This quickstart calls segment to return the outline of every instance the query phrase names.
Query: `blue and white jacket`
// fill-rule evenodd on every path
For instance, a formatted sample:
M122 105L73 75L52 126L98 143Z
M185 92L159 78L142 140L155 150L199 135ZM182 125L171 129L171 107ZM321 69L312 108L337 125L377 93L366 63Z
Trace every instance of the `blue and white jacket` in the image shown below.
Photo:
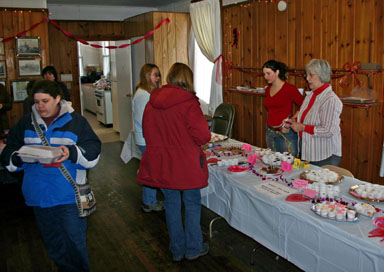
M20 149L23 145L43 145L33 126L31 114L35 115L37 121L51 146L59 146L63 145L68 147L70 154L68 159L63 163L77 184L84 184L86 181L86 170L95 166L98 162L101 149L101 142L93 131L86 119L77 113L68 105L66 101L62 100L60 113L56 119L47 127L45 123L37 112L34 105L32 109L32 113L24 116L10 131L8 137L6 146L1 154L3 164L8 170L12 172L24 170L24 177L22 187L24 197L28 206L38 206L44 208L51 207L59 205L76 203L75 198L74 191L71 185L65 178L60 171L58 167L46 167L40 163L23 163L17 155L16 151Z

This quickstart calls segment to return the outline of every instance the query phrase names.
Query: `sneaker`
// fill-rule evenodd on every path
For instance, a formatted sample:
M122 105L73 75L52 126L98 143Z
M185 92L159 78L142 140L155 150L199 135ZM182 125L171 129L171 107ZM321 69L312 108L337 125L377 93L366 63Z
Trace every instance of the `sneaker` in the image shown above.
M148 213L154 211L163 211L164 209L164 202L162 201L158 201L155 203L150 205L144 204L143 203L141 207L144 212Z
M203 243L202 247L202 251L199 253L195 255L189 256L185 256L186 259L191 261L196 259L207 254L208 254L209 250L209 244L207 243Z

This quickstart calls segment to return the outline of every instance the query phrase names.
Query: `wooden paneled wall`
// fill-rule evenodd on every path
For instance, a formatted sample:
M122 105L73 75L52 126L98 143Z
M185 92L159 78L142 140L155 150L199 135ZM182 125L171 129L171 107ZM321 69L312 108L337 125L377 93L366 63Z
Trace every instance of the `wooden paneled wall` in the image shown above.
M167 18L171 19L169 24L163 24L161 28L155 31L153 35L145 39L146 47L146 62L156 64L161 71L163 84L165 83L166 76L170 67L176 62L181 62L189 65L188 54L188 43L191 26L189 14L185 13L165 12L151 12L133 17L125 20L125 30L126 38L130 38L144 35L155 28L159 23Z
M377 63L384 66L384 2L377 0L287 0L288 6L286 10L281 12L277 10L277 1L270 3L258 1L223 7L222 12L223 46L223 57L235 67L258 72L265 61L275 59L286 63L289 68L302 72L306 64L313 58L320 58L328 60L334 70L341 71L346 62ZM379 166L384 135L382 106L383 100L384 72L374 75L358 75L364 87L370 87L376 91L378 104L366 109L344 106L342 117L343 158L340 166L350 169L358 179L384 184L384 179L379 177ZM234 125L234 138L261 146L265 146L265 120L267 113L263 105L263 97L237 93L228 91L230 87L243 86L261 87L266 85L263 78L232 69L223 81L223 91L224 101L234 104L236 108L236 117ZM339 79L333 79L331 83L336 93L341 96L348 96L356 84L351 74L343 87L339 86ZM308 90L305 80L301 77L290 76L288 81L299 87L303 87ZM238 43L233 45L234 33L238 33Z
M28 29L33 25L41 21L42 19L47 17L47 10L37 9L20 9L0 8L0 37L5 38L14 36L23 31ZM11 95L11 80L24 80L37 79L41 78L40 76L34 77L20 77L18 74L18 60L15 40L11 40L4 43L5 51L5 55L0 56L0 60L6 60L6 86L7 90ZM41 59L42 65L43 66L49 63L49 54L48 50L49 46L48 41L48 22L46 22L41 24L31 31L27 32L24 36L29 36L40 37L41 55L32 58ZM13 103L13 108L8 113L10 124L12 127L23 115L23 102Z
M81 110L79 79L78 52L76 40L69 38L53 26L49 24L49 37L51 64L57 69L58 75L63 74L72 74L73 82L65 82L70 91L74 109L79 113ZM123 22L101 21L55 21L62 29L67 31L77 38L89 41L105 41L120 40L124 39L124 33Z

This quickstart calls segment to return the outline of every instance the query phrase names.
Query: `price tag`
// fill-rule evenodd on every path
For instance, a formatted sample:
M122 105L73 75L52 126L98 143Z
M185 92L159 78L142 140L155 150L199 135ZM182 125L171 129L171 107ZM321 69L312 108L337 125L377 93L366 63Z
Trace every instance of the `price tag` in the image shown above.
M243 145L243 149L246 151L252 151L252 148L250 144L244 143Z
M299 179L295 179L294 182L293 187L296 188L306 188L308 184L308 181L307 180Z
M292 171L292 167L291 164L290 164L287 162L283 161L281 165L281 170L282 170L286 172L290 172Z
M253 154L249 154L247 159L248 163L253 164L255 164L257 162L257 158L256 156L258 155Z
M308 197L312 199L316 197L317 193L316 191L309 189L307 189L301 194Z

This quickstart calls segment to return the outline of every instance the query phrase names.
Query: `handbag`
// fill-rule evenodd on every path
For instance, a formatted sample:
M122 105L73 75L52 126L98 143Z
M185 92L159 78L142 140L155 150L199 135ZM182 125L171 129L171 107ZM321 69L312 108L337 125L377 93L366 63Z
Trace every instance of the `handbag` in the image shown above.
M88 216L96 210L96 200L93 192L88 181L84 184L77 184L72 177L64 165L63 163L59 168L62 174L72 186L74 190L75 194L76 203L78 211L79 217L84 217ZM44 146L50 146L46 138L37 122L33 112L31 113L33 125L42 142Z

